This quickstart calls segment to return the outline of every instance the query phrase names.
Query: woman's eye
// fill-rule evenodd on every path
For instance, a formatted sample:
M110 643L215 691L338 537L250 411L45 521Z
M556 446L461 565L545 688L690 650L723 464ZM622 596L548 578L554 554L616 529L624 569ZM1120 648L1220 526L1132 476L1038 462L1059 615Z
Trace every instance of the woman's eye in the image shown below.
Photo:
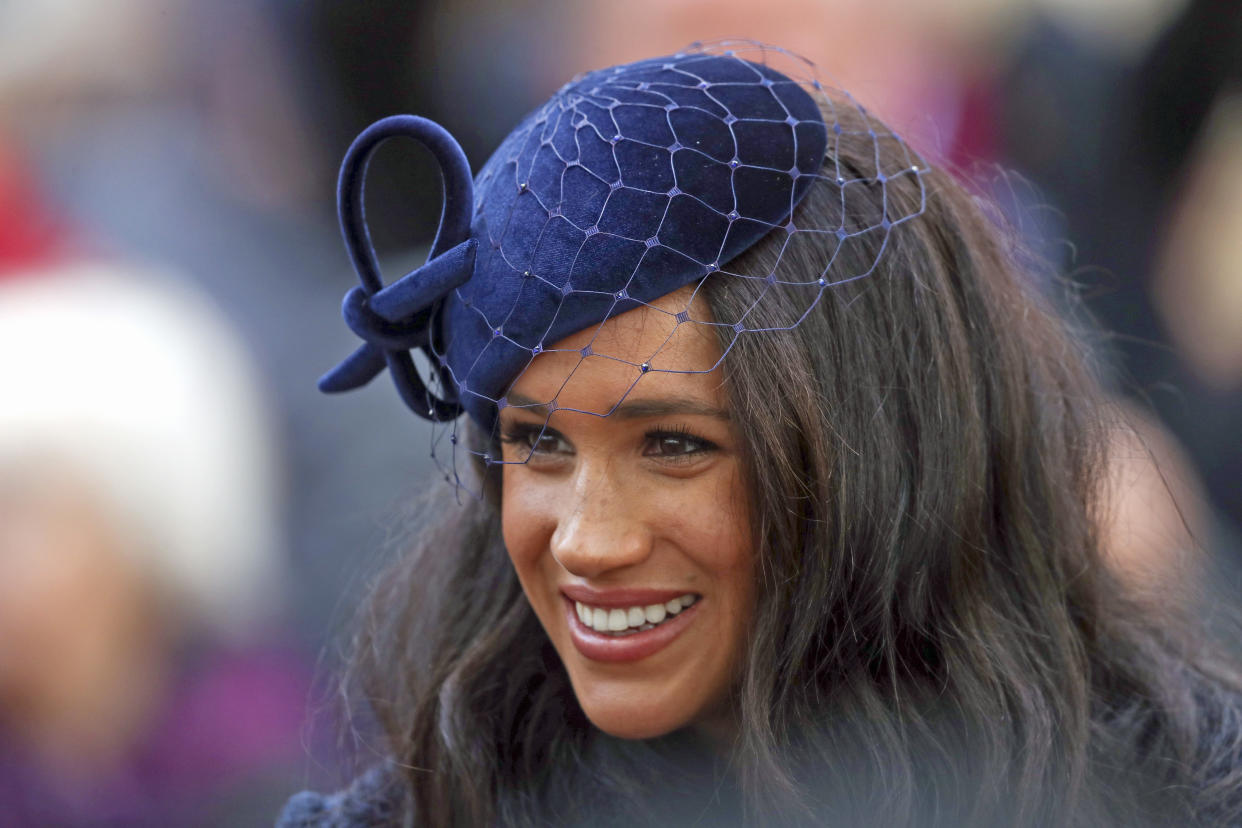
M528 442L533 452L541 454L569 453L569 448L567 443L560 435L553 433L546 432L540 435L535 435L533 439Z
M502 442L515 445L520 449L525 449L525 456L538 455L552 455L572 453L572 449L564 438L557 432L549 428L527 427L516 427L505 432L502 438Z
M714 449L715 445L709 441L684 432L676 431L669 432L656 432L648 435L648 445L643 455L660 458L673 459L685 459Z

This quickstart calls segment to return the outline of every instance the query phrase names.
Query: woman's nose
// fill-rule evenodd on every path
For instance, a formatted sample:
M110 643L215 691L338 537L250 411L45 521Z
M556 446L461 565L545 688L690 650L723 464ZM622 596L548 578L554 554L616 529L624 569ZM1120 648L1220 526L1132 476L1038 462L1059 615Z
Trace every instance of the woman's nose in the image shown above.
M596 578L610 571L639 563L647 558L651 550L651 533L642 510L638 491L621 480L615 470L580 465L573 475L565 501L561 505L556 526L551 539L551 553L562 566L579 577Z

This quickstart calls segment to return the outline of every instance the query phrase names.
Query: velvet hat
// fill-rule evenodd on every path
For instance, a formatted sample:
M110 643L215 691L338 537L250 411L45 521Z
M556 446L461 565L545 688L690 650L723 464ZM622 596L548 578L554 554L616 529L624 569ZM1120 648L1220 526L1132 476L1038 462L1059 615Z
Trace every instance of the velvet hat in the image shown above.
M568 83L510 133L472 181L463 151L443 128L416 115L385 118L365 130L347 151L338 192L343 233L362 283L346 296L344 318L366 344L320 382L326 392L358 387L388 367L407 406L422 416L438 420L455 418L463 409L481 426L490 426L508 385L533 358L558 339L666 294L718 270L773 229L783 228L822 164L830 131L805 85L735 53L687 52L587 73ZM411 136L432 150L444 177L445 206L428 263L385 288L362 219L363 180L368 159L384 139ZM439 393L431 393L409 357L412 348L423 348L439 376Z

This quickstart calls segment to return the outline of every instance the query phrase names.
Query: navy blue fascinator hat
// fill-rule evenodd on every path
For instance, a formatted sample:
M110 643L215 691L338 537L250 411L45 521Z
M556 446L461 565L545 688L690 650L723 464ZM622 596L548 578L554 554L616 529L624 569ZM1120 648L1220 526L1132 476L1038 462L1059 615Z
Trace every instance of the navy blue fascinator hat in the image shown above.
M338 204L344 238L361 283L347 294L343 308L346 323L366 343L320 381L321 390L335 392L360 387L388 368L405 403L419 416L446 422L465 412L486 431L492 428L508 387L531 361L566 336L728 269L730 262L770 233L795 234L794 210L812 186L826 178L840 188L863 176L883 185L884 173L830 170L831 148L844 132L841 122L830 116L841 101L827 95L809 64L781 50L749 42L693 48L678 54L595 71L576 77L515 127L472 181L466 156L451 135L434 122L415 116L393 116L367 127L348 150L339 177ZM389 284L382 282L363 216L363 183L369 158L383 141L396 136L412 137L430 149L442 171L445 206L427 264ZM809 228L838 235L888 229L911 216L882 216L866 227ZM777 54L813 77L792 77L770 65ZM800 277L805 284L828 287L825 270ZM420 373L410 353L421 348L429 366ZM918 164L902 171L918 175Z

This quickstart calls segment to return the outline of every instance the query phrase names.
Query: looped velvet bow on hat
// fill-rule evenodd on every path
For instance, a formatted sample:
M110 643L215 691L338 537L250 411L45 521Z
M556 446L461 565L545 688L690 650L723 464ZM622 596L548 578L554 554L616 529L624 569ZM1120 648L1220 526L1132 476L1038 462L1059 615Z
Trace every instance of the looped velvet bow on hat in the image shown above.
M456 418L463 409L484 428L493 422L508 385L542 351L565 336L664 295L715 272L775 228L794 231L788 219L820 170L829 133L814 99L802 85L771 68L733 55L693 52L595 71L572 81L513 129L472 183L464 153L451 136L433 121L412 116L388 117L367 128L347 151L337 191L342 232L361 283L346 296L343 309L347 325L367 343L320 381L322 391L344 391L365 384L387 366L407 406L433 421ZM411 136L429 148L442 168L445 198L439 229L426 264L385 288L362 214L363 180L368 160L380 142L395 136ZM421 347L439 376L442 397L428 391L410 356Z
M461 412L456 400L442 400L426 389L409 353L416 348L431 349L431 320L436 305L453 289L465 283L473 274L477 241L469 237L473 187L468 162L460 146L444 128L426 118L406 115L386 118L371 125L354 140L343 161L338 184L338 212L346 245L361 285L347 292L342 309L347 326L366 343L320 380L319 388L327 393L351 390L369 382L387 365L403 401L416 413L435 420L453 419ZM424 143L439 163L444 184L444 205L438 230L426 264L387 287L383 285L376 256L366 227L363 202L365 172L371 156L383 141L396 136L410 136Z

